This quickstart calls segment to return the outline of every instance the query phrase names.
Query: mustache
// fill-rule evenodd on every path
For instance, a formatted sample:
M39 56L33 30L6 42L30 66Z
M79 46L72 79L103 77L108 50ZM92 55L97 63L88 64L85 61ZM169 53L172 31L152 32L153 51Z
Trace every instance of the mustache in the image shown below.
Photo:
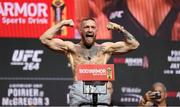
M93 37L94 36L94 32L87 32L86 35L88 37Z
M87 34L94 34L94 32L89 31L87 32L85 33Z

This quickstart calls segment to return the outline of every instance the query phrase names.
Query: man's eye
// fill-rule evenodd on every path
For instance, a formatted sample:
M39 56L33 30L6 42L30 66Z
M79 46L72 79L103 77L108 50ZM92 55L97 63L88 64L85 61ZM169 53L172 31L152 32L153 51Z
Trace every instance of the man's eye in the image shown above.
M86 28L90 28L87 26L83 27Z

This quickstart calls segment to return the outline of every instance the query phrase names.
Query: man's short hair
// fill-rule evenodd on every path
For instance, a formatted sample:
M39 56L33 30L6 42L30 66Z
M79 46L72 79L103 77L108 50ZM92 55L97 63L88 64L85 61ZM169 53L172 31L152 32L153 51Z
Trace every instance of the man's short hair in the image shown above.
M153 84L152 87L153 88L156 86L161 86L163 89L165 93L167 91L166 87L163 83L159 82L157 82Z
M80 26L82 26L82 24L84 21L91 20L95 22L97 21L93 18L91 17L85 17L87 18L83 18L80 23Z
M90 17L85 17L87 18L83 18L81 21L81 22L89 20L92 20L96 22L96 20L94 18Z

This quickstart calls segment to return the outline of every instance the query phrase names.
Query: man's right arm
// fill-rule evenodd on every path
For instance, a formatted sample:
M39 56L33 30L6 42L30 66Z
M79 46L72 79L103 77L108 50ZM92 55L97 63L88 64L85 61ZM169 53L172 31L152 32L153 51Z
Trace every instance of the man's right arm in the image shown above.
M149 91L147 92L146 92L144 96L140 99L138 107L149 107L153 106L153 102L151 98L150 93L153 91Z
M69 20L64 20L58 23L47 30L44 34L40 36L40 39L41 43L42 43L51 49L56 51L65 52L69 50L69 48L71 48L73 44L72 42L68 41L63 41L63 40L58 38L54 38L55 34L56 36L57 34L61 29L62 31L62 27L65 26L73 26L74 24L72 20L71 19Z

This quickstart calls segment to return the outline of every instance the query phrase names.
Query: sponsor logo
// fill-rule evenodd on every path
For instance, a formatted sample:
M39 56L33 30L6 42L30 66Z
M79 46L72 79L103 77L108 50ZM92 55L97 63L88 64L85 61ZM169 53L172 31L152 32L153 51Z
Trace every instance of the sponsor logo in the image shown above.
M107 71L107 78L110 79L112 78L112 71L111 67L108 67L106 71Z
M136 67L143 67L145 69L149 68L149 61L147 56L143 56L145 57L132 58L132 57L123 58L119 58L115 57L113 60L114 63L117 64L126 64L128 66L133 67L131 66Z
M106 69L79 69L79 73L84 73L88 74L91 73L94 75L106 75Z
M142 90L140 88L136 87L122 87L121 89L122 95L120 99L121 102L133 102L131 103L135 102L139 102L139 101L142 96L140 94Z
M57 23L61 21L62 20L62 16L64 8L65 8L65 4L63 0L53 0L52 5L51 5L54 12L54 22Z
M180 91L178 91L176 95L176 99L177 97L180 101Z
M122 17L124 13L124 11L122 10L118 11L112 12L111 13L109 17L109 19L122 18Z
M96 65L92 64L83 64L81 65L82 64L78 65L76 71L78 81L79 80L103 80L103 81L106 80L114 80L114 65L112 64L100 64Z
M47 11L48 7L46 3L40 3L42 2L37 3L29 2L24 2L21 4L18 2L0 2L0 14L2 17L2 23L5 24L23 24L27 23L32 24L47 24L48 22L48 18L47 20L48 15Z
M67 13L68 15L67 7L70 11L70 7L68 7L68 3L63 0L52 0L51 7L51 18L53 19L51 23L53 25L58 23L63 20L67 19ZM64 27L63 27L61 31L61 38L66 37L67 37L69 31L68 28Z
M17 66L22 66L22 70L25 71L39 70L41 61L42 61L42 58L40 56L45 52L42 50L21 50L18 49L14 50L12 57L12 63L11 61L10 65Z
M167 93L168 97L175 98L177 98L180 102L180 91L168 91Z
M34 2L29 3L25 2L22 4L21 4L17 2L0 2L0 15L5 16L10 16L12 17L22 15L25 17L33 17L37 16L40 17L44 16L42 17L47 17L48 15L46 9L47 11L47 5L44 3L32 3Z
M59 22L59 21L75 17L74 8L75 10L74 1L75 0L71 0L71 3L66 0L16 0L12 0L8 1L2 0L0 2L0 28L2 28L0 31L0 37L4 37L23 38L37 38L51 26ZM61 31L61 36L57 35L56 36L63 38L74 39L74 28L68 28L64 27Z

